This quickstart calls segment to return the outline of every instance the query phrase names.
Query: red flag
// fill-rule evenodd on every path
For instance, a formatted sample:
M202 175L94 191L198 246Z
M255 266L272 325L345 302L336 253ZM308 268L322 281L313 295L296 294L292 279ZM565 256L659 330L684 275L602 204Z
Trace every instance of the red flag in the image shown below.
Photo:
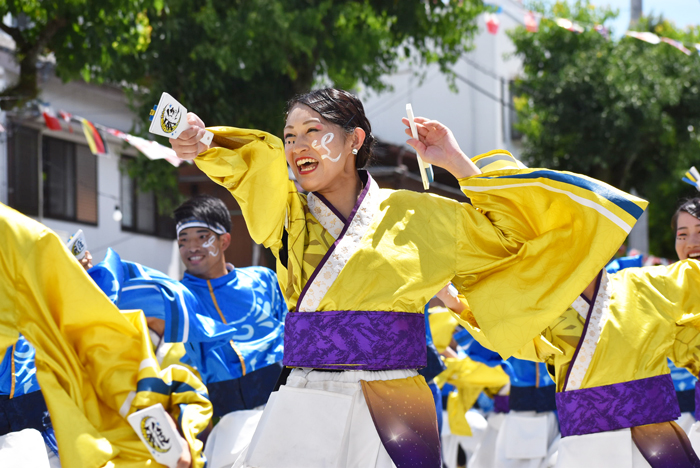
M490 13L486 15L486 22L487 28L489 33L493 34L497 34L500 22L497 16L493 13Z
M63 130L62 129L60 122L50 107L44 107L42 112L47 128L57 131Z
M525 14L524 21L527 32L537 32L539 27L539 23L538 19L533 12L529 11Z

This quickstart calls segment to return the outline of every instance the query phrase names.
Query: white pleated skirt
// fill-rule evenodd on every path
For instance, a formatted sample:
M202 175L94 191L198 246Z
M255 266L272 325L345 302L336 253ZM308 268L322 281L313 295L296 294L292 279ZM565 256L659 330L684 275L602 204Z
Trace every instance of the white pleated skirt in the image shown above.
M555 465L560 437L557 418L554 412L537 413L533 411L511 411L506 414L495 414L488 417L489 427L485 433L481 443L477 448L472 459L468 461L468 468L485 468L489 467L510 468L550 468Z
M237 468L395 468L379 437L363 395L360 381L404 379L418 375L415 370L369 371L349 371L327 372L298 368L292 370L285 385L271 395L250 444L243 452L233 466Z
M263 413L263 406L249 410L234 411L224 415L214 427L207 439L204 451L207 461L207 468L228 468L236 461L250 443Z
M639 451L632 439L631 430L627 428L618 430L599 433L565 437L561 439L556 467L561 468L650 468L649 464Z

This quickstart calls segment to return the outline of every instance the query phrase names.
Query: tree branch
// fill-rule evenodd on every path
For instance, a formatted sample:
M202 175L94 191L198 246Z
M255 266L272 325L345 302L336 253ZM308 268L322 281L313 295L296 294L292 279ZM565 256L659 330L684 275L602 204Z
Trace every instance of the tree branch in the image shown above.
M14 40L20 50L27 46L27 43L20 31L19 28L14 28L7 25L0 21L0 29L7 34Z
M55 18L48 22L35 42L26 53L29 55L34 55L38 56L57 32L67 24L65 18Z

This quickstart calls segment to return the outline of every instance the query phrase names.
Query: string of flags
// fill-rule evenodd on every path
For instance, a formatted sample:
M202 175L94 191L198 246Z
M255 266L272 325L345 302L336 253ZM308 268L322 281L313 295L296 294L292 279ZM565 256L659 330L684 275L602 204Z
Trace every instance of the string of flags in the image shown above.
M660 36L651 32L627 31L625 36L634 38L652 44L656 45L662 42L670 45L680 51L689 56L692 54L691 48L686 47L682 42L666 37ZM553 18L552 20L560 27L569 31L579 34L591 29L596 31L607 39L610 39L610 32L604 25L600 24L583 25L566 18ZM494 10L485 14L484 19L487 27L487 31L492 34L497 34L500 25L499 14L503 13L503 7L487 3L485 6L489 6ZM523 23L528 32L537 32L539 29L540 21L545 17L540 13L530 11L526 11L523 16ZM691 45L700 55L700 43Z
M69 133L73 133L72 123L76 123L80 124L91 152L95 155L107 154L107 147L104 140L101 135L100 131L110 134L124 141L132 146L148 158L152 160L164 159L177 168L182 162L176 155L175 151L156 142L139 137L111 128L99 124L95 124L82 117L73 115L61 109L58 114L63 121L67 124ZM49 105L41 105L40 109L47 128L56 131L62 131L64 127L54 111Z
M691 167L685 174L685 176L681 179L685 182L689 184L695 188L700 192L700 174L695 167Z

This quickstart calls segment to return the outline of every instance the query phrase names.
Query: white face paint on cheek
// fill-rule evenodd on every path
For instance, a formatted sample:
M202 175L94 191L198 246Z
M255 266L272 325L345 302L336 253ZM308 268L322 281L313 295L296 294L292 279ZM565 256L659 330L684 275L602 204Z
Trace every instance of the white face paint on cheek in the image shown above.
M326 145L332 142L335 135L332 133L328 133L322 136L320 147L327 153L321 155L322 159L328 159L332 162L338 162L343 154L341 153L335 158L330 158L331 151ZM319 145L318 146L317 140L314 140L311 145L314 149L318 149Z
M214 236L212 236L206 240L202 245L203 249L204 247L208 252L210 256L216 256L220 253L218 248L211 249L211 247L215 241L216 240Z

